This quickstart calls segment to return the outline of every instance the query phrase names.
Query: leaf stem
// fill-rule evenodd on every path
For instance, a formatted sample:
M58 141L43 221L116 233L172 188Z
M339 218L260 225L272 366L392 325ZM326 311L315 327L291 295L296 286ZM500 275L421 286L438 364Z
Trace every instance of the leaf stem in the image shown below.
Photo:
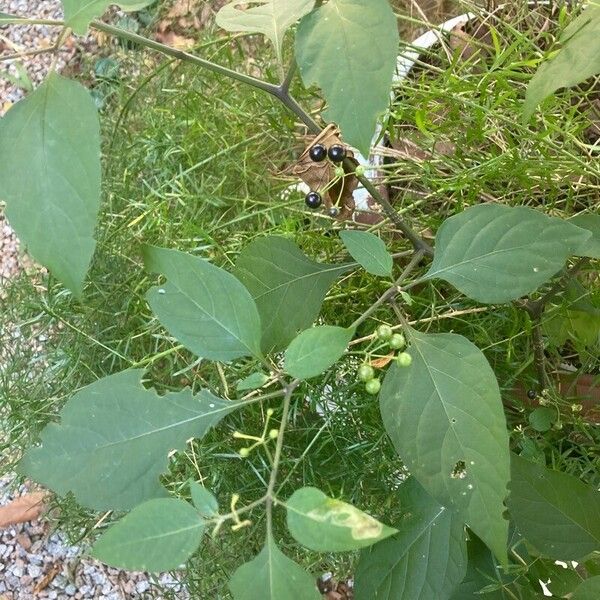
M272 516L273 504L275 499L274 492L282 454L284 436L290 409L292 395L300 383L300 380L294 380L287 384L284 390L284 397L281 421L278 434L271 473L265 498L266 502L267 534L267 539L272 538Z
M400 291L409 289L417 284L422 282L425 278L418 278L406 286L401 286L402 283L419 263L425 254L425 250L417 250L406 267L398 278L391 287L386 290L375 302L350 325L350 328L355 328L366 320L383 304L393 299Z

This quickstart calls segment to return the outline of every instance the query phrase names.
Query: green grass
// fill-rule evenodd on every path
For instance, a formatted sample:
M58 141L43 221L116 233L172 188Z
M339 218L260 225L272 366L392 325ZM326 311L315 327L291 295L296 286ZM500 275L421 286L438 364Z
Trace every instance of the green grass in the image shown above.
M142 270L141 251L144 243L175 248L208 257L218 264L230 268L240 250L254 237L272 233L293 237L308 255L320 260L339 261L346 257L335 232L340 226L306 211L299 193L283 201L279 195L293 180L281 174L303 147L294 120L272 98L176 62L140 66L140 54L119 53L123 74L136 65L141 73L104 86L104 197L96 254L82 305L77 303L49 277L46 290L21 276L6 292L0 324L18 323L22 337L10 345L10 360L0 374L0 413L6 432L0 451L10 458L0 468L7 471L74 391L99 377L136 365L147 366L147 380L160 390L205 386L222 395L226 390L219 369L178 348L152 315L143 295L155 279ZM519 112L526 83L551 34L532 37L523 13L505 21L492 20L499 50L492 49L483 64L435 55L435 70L421 68L400 90L386 129L392 139L407 138L429 151L442 141L454 143L457 151L424 161L400 160L386 164L387 181L397 193L397 206L418 229L435 232L444 218L482 200L533 206L561 216L597 207L599 175L597 151L582 139L587 120L578 108L586 92L566 92L546 102L530 127L519 124ZM333 496L342 497L392 525L400 510L394 491L403 468L382 428L377 402L353 378L365 346L358 346L322 381L304 383L296 393L281 472L283 498L302 485L313 485ZM480 308L443 283L418 287L412 290L413 305L402 308L427 331L452 331L463 334L485 351L505 394L514 444L528 444L554 465L598 485L598 433L561 399L563 428L540 435L526 422L530 409L509 392L517 381L534 385L528 319L513 306ZM244 461L236 453L241 444L231 436L234 430L257 435L263 428L264 414L258 406L233 415L200 442L189 442L187 451L173 456L163 483L174 493L187 498L190 478L202 481L218 496L223 511L235 491L247 502L263 495L270 468L263 450ZM195 598L227 598L225 582L237 566L260 550L265 517L256 509L253 528L207 540L193 561L186 581ZM388 283L357 270L333 287L321 314L325 323L348 325L387 288ZM330 569L341 577L352 575L354 554L327 556L303 551L288 537L279 509L276 514L277 534L286 552L317 574ZM92 540L96 517L67 498L55 500L61 511L52 519L75 539ZM224 64L239 65L243 58L235 45L215 42L209 31L202 54ZM256 366L244 361L224 371L229 391ZM379 322L397 322L390 307L383 307L356 334L368 336ZM46 334L44 362L28 349L27 338ZM387 231L382 234L394 253L408 249L407 242ZM318 416L314 405L327 396L339 406ZM271 78L264 53L259 47L255 63ZM598 360L591 350L585 368L598 373ZM297 86L296 93L305 105L314 104L308 93ZM589 287L588 297L600 304L600 290ZM451 318L444 318L453 311L465 311Z

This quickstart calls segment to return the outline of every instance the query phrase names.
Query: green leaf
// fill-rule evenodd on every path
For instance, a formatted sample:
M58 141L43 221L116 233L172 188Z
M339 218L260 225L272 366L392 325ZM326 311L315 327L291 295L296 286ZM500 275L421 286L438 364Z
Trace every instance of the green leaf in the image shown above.
M198 512L202 517L209 518L215 517L219 512L217 500L211 492L195 481L190 481L190 490L192 498L192 501Z
M394 534L396 530L385 525L352 505L339 500L330 498L318 489L313 487L304 487L294 492L285 505L287 509L287 525L293 537L306 548L321 552L330 552L349 551L369 546Z
M165 328L190 350L200 357L220 361L228 361L245 356L260 356L261 323L257 308L247 289L233 275L203 259L182 252L147 246L145 253L145 266L150 271L160 273L167 277L167 284L150 288L146 297L153 311Z
M392 276L393 259L391 255L387 250L383 241L375 235L368 232L353 230L346 230L339 233L344 244L353 258L368 272L374 275L383 276Z
M572 342L576 349L580 348L600 347L600 309L595 309L582 311L569 309L564 307L548 307L544 314L543 329L552 344L557 347L562 347L568 340Z
M83 36L87 31L89 23L94 19L101 16L107 9L111 5L115 4L125 11L134 11L139 10L153 3L156 0L61 0L64 7L66 25L72 28L75 33Z
M321 595L316 588L315 579L282 553L277 546L273 538L269 535L266 545L258 556L251 561L239 567L235 572L229 583L230 590L235 600L321 600Z
M237 0L222 7L216 17L216 24L226 30L232 32L260 33L269 38L276 48L277 55L281 60L283 39L287 30L301 18L313 9L315 0L252 0L251 5L244 10L239 8L241 2Z
M363 155L368 156L377 118L388 107L392 81L396 66L399 42L397 20L387 0L330 0L328 2L303 18L298 27L296 37L296 58L303 81L307 87L315 83L321 88L329 106L322 116L329 122L335 122L340 128L346 141L360 150Z
M557 419L557 413L556 409L548 407L538 407L531 412L529 416L529 423L536 431L545 432L549 430Z
M413 477L400 486L398 494L403 514L399 521L397 534L363 551L357 567L355 579L355 594L357 598L376 598L380 600L447 600L465 576L467 565L467 548L464 527L461 519L453 512L444 508L427 493Z
M591 234L560 219L551 217L527 207L510 207L498 204L481 204L468 209L446 220L438 230L434 260L426 277L443 279L474 300L486 303L497 303L508 302L530 293L546 282L564 266L567 259Z
M528 564L527 576L534 587L539 587L539 580L545 582L547 589L556 597L563 598L575 590L581 581L581 577L575 568L572 567L572 563L562 563L558 564L552 560L545 560L538 557L534 559L532 556L531 560L527 560ZM600 596L595 596L596 600Z
M52 73L40 87L26 98L14 105L0 122L0 200L7 202L6 213L11 225L34 258L45 266L77 296L81 296L84 279L95 247L94 232L100 199L100 144L98 114L89 92L80 84Z
M582 482L577 478L528 461L514 454L511 457L511 472L510 495L507 502L511 517L526 540L539 552L548 557L563 560L578 560L596 550L600 550L600 492Z
M502 516L509 473L509 454L506 422L497 382L493 372L481 351L464 337L454 334L423 334L411 329L408 333L411 344L409 350L414 362L408 369L393 364L386 374L379 397L384 426L403 461L422 486L442 505L458 511L472 530L490 547L500 560L506 560L507 521Z
M564 31L559 41L564 45L553 59L542 64L529 83L523 108L523 119L526 123L531 117L536 107L540 102L559 89L576 85L595 75L600 73L600 6L590 6L579 15Z
M268 380L268 376L261 372L255 372L238 382L236 389L239 391L253 390L262 387Z
M600 214L595 214L588 213L577 215L570 219L569 222L581 228L591 232L591 237L584 242L581 247L576 249L576 254L580 256L586 256L592 258L600 258Z
M97 510L127 510L146 500L165 495L165 491L159 482L159 475L167 470L167 454L173 449L185 449L187 439L201 437L227 414L236 408L236 403L221 400L204 389L194 396L189 389L160 396L141 385L142 370L129 370L103 378L77 392L65 405L60 414L62 422L48 424L41 434L41 446L29 450L20 464L21 472L61 494L72 492L82 505Z
M3 26L8 25L12 23L18 22L23 20L23 17L3 12L0 12L0 26Z
M600 575L595 577L592 577L582 582L573 593L571 600L597 600L600 596Z
M94 545L91 552L92 556L111 566L129 570L134 570L156 572L177 569L190 557L199 545L205 528L204 522L193 507L183 500L171 498L162 498L148 501L136 507L101 536Z
M316 326L301 333L292 341L285 353L285 371L294 377L300 379L307 379L319 375L333 365L344 353L354 334L354 329L331 326Z
M326 293L338 276L350 269L351 265L334 265L314 262L304 255L294 242L282 237L274 236L267 236L255 240L244 249L238 259L234 273L250 292L257 305L263 326L262 348L265 353L285 348L299 332L310 327L317 318Z

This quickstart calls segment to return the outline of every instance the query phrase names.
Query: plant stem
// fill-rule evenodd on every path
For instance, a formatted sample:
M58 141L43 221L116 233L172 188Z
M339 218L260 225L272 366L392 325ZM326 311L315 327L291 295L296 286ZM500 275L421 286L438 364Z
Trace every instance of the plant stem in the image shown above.
M274 455L273 464L266 494L267 539L272 538L272 512L274 499L274 492L282 453L284 436L290 409L292 395L300 382L299 380L294 380L287 384L284 391L284 397L281 421Z
M127 40L157 51L161 53L202 67L214 72L249 85L273 95L279 90L279 86L264 81L249 75L243 74L192 54L169 46L129 31L110 25L98 20L93 20L90 25L94 28L119 38Z
M401 287L402 283L424 256L424 250L417 250L406 267L398 278L391 287L386 290L375 302L350 325L350 328L355 328L369 318L377 309L381 305L391 300L402 290L409 289L423 280L422 278L417 279L407 286Z
M525 310L528 314L532 323L532 341L534 353L534 363L536 368L538 383L540 387L540 391L548 387L548 379L545 366L546 362L544 348L544 343L541 325L542 315L547 304L559 293L563 290L566 284L589 260L588 258L580 258L571 269L566 270L560 278L537 300L526 300L516 305Z

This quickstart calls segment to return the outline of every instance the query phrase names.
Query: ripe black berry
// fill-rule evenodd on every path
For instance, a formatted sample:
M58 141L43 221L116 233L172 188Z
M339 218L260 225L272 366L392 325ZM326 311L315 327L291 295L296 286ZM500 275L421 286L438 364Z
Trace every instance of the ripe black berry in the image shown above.
M306 195L305 199L305 203L309 208L314 209L318 208L322 203L322 197L318 192L312 191Z
M535 390L531 389L527 391L527 395L529 399L533 400L536 398L537 394Z
M338 207L334 206L332 206L328 211L329 216L333 218L337 217L339 215L340 211Z
M315 144L315 145L311 147L309 151L309 155L312 160L316 162L321 162L326 158L327 154L327 150L323 145L319 144Z
M331 146L328 151L328 155L331 161L335 162L339 162L343 161L346 155L346 149L341 145L336 144Z

